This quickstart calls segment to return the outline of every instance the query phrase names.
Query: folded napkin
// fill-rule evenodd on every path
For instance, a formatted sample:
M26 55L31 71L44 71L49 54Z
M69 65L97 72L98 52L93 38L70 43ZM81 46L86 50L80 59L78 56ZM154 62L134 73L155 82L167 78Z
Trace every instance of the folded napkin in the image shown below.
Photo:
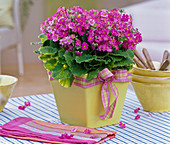
M14 119L7 123L1 126L0 127L0 136L2 136L19 139L37 141L46 143L61 144L74 144L78 143L83 144L89 144L100 143L115 137L116 133L115 131L106 131L90 128L85 127L68 125L58 124L47 122L25 117L19 117L15 119Z

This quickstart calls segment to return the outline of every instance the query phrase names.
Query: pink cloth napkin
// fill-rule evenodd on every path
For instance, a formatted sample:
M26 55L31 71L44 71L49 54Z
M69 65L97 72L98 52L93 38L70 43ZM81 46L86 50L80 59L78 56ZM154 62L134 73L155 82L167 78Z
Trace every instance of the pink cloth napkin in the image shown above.
M3 136L13 138L28 140L37 141L46 143L63 144L74 144L78 143L83 144L89 144L100 143L115 137L116 133L115 131L106 131L90 128L85 127L68 125L58 124L47 122L25 117L19 117L15 119L14 119L7 123L1 126L0 127L0 136Z

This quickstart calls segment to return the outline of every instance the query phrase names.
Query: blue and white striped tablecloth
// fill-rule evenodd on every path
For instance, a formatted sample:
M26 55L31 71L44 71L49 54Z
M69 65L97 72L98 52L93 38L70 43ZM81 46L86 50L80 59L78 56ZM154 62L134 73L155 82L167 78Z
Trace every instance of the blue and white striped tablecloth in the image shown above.
M117 143L120 144L125 144L123 143L134 144L134 143L141 144L145 143L148 144L170 144L170 112L160 113L152 113L153 116L151 117L148 116L148 112L143 111L141 106L136 96L133 91L128 91L126 97L126 98L121 117L121 121L126 124L127 127L124 130L115 125L99 128L102 130L112 130L117 131L116 137L104 143L113 144ZM23 116L46 121L56 123L61 123L59 117L53 94L43 94L41 95L35 95L23 97L15 98L11 98L7 104L2 112L0 112L0 125L4 124L15 118ZM0 144L40 144L40 142L36 142L9 138L4 137L0 137ZM31 106L26 108L24 111L17 108L21 105L26 101L31 101ZM133 120L137 114L133 111L140 106L141 109L138 114L142 117L138 120Z

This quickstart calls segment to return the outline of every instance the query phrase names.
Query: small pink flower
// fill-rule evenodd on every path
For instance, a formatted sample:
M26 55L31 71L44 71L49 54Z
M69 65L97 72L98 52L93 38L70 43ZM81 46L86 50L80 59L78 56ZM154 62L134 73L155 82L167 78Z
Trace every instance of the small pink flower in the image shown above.
M151 117L152 117L152 114L148 112L148 116Z
M89 22L90 25L94 26L95 22L93 19L90 19Z
M126 128L126 126L121 120L119 123L120 128L123 128L121 129Z
M26 106L19 106L18 109L23 110L25 110Z
M91 132L91 130L89 129L85 129L84 132L86 134L90 134Z
M25 102L27 101L24 102L25 106L31 106L31 103L29 101Z
M76 54L80 56L82 55L82 53L78 51L75 51Z
M78 39L76 39L75 47L76 46L80 46L81 45L81 41Z
M85 42L83 42L81 47L83 51L84 50L87 50L88 48L88 44Z
M136 120L140 119L140 115L138 115L135 117L135 121Z

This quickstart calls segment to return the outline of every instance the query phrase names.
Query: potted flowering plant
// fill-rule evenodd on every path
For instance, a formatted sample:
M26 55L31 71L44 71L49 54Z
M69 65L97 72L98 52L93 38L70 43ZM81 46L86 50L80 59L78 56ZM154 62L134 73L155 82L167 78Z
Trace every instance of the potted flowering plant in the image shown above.
M93 84L99 82L94 82L98 77L102 70L112 72L112 75L116 71L123 70L127 71L131 69L133 64L134 51L136 47L136 45L142 41L141 33L136 29L133 28L132 23L132 19L131 15L125 14L124 10L119 9L107 10L103 10L99 11L93 9L88 11L81 8L82 7L77 6L72 8L59 7L56 13L41 24L40 28L42 33L39 37L41 40L41 42L33 43L31 44L41 44L41 46L35 53L39 54L39 59L44 62L44 67L50 72L51 80L57 79L62 86L67 87L73 87L72 84L77 86L84 85L82 82L78 82L79 78L85 78L85 80L80 80ZM109 109L110 98L108 98L107 104L105 104L108 109L105 109L105 118L110 109L115 109L115 104ZM111 90L114 91L114 95L117 95L116 93L117 87L116 90ZM57 92L54 91L54 94L57 95ZM115 96L114 101L117 100ZM69 99L67 98L64 103ZM124 82L128 82L125 79ZM106 84L106 89L108 89ZM97 88L101 90L101 88Z

